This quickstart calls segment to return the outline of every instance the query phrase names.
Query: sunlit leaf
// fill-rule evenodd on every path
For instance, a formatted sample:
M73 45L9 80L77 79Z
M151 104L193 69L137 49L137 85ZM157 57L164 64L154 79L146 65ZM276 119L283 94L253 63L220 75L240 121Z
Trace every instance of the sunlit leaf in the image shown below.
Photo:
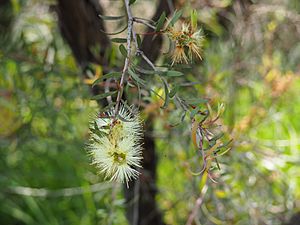
M196 30L197 28L197 19L198 15L196 10L192 10L191 13L191 25L193 30Z

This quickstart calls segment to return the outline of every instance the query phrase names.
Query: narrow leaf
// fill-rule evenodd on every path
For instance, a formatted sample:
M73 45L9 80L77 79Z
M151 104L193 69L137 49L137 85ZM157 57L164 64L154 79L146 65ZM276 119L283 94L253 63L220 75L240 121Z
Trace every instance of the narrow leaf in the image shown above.
M179 86L177 85L172 89L171 90L169 93L169 97L172 98L174 97L177 92L179 88Z
M91 99L92 100L99 100L115 94L118 92L116 91L111 91L113 92L109 92L93 96Z
M167 84L165 80L163 80L165 95L165 100L164 104L161 108L165 109L168 105L169 103L169 92Z
M137 83L142 85L145 86L146 84L146 83L143 79L139 78L139 77L135 72L130 69L129 68L128 72L130 76L131 76L133 80L137 82Z
M216 141L224 136L224 133L222 132L213 137L210 141Z
M192 10L191 13L191 25L193 30L196 30L197 28L197 15L198 17L197 12L196 10Z
M127 39L123 38L112 38L111 41L117 43L126 43L127 41Z
M194 118L195 115L199 112L200 108L198 107L194 108L192 111L191 109L190 117L191 119Z
M209 100L206 99L196 98L192 98L188 99L184 99L186 103L187 103L191 105L196 105L205 103Z
M92 86L93 88L96 84L100 83L105 79L114 78L116 79L122 76L120 75L123 73L119 72L113 72L106 74L102 76L93 82Z
M184 75L182 72L170 70L171 71L168 71L164 74L167 76L172 77L176 77Z
M104 20L119 20L124 18L125 16L126 15L118 16L106 16L99 14L98 15L99 17Z
M183 11L181 10L176 11L178 10L176 10L169 24L169 25L174 26L174 25L177 21L182 15Z
M157 22L156 28L155 31L160 31L164 24L166 17L166 15L165 10L161 15L158 21Z
M131 5L135 3L137 1L135 0L130 0L129 5Z
M127 50L123 44L122 43L119 47L119 49L121 53L124 57L127 57Z
M139 47L140 47L142 42L141 39L140 35L138 34L136 34L137 38L137 42Z
M121 33L126 30L128 26L127 25L119 31L113 32L110 33L105 31L101 29L99 30L102 32L108 35L116 35Z
M147 70L140 67L136 67L135 69L139 72L144 74L153 75L158 73L158 71L151 70Z
M115 106L116 103L115 102L111 102L109 105L101 109L100 108L100 112L108 112L106 111L110 109L114 106Z

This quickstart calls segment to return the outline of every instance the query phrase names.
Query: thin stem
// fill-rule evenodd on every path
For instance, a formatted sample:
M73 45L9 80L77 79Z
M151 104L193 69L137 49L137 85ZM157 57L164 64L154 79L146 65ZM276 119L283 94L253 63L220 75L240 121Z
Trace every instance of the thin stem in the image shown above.
M137 19L145 21L152 23L155 23L155 21L153 21L153 20L140 17L136 17L135 15L134 19Z
M129 67L131 51L131 38L133 27L133 19L131 11L129 4L129 0L124 0L127 14L128 20L127 42L127 54L122 72L118 93L116 101L115 112L115 119L117 116L119 111L121 99L123 94L124 88L125 77Z
M127 43L127 57L126 57L123 69L118 92L115 109L115 118L117 117L119 109L119 107L123 92L124 88L124 84L125 76L128 70L131 51L131 40L133 39L136 49L136 53L141 56L154 71L157 71L157 69L150 59L145 55L143 51L139 49L137 38L137 35L133 27L133 22L141 23L153 29L156 29L156 27L150 24L144 20L139 18L133 17L132 14L129 4L129 0L124 0L125 2L126 9L128 18L128 22ZM188 111L188 109L184 104L177 94L176 93L175 98L180 104L185 111ZM163 81L167 86L169 89L166 79L161 77Z
M152 25L145 20L140 18L134 17L133 20L134 18L134 22L140 23L145 25L155 30L156 28L156 27Z
M205 184L204 187L203 187L199 197L197 199L193 210L189 217L187 222L186 225L190 225L192 224L194 220L197 215L198 211L202 204L206 193L208 188L207 184Z

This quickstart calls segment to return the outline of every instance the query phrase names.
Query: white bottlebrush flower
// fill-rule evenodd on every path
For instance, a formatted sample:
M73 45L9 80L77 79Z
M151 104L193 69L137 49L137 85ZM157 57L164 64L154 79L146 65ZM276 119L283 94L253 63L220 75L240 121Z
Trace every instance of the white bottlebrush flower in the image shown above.
M110 178L111 181L114 180L128 183L130 180L138 178L139 173L136 168L141 168L142 152L141 139L142 141L142 125L138 114L133 114L127 106L121 105L117 118L114 118L114 109L109 110L106 114L97 117L91 124L91 140L88 148L93 158L93 162L105 176L105 178Z

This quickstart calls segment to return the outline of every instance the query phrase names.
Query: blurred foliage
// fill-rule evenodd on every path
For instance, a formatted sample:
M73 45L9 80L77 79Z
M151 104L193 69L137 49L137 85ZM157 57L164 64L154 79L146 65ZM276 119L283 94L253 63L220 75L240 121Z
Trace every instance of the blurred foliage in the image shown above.
M144 117L155 117L155 130L150 134L155 138L159 156L158 175L159 194L157 198L168 224L184 224L193 208L203 186L207 185L208 189L198 215L200 224L282 224L295 212L300 210L300 142L300 98L298 92L300 85L299 77L300 73L300 3L296 0L285 1L265 0L253 5L247 17L228 11L232 32L227 33L216 16L225 8L232 5L235 1L212 1L216 4L206 5L200 1L188 1L184 3L183 16L188 18L191 9L198 9L198 21L204 28L207 38L202 62L194 64L191 68L183 68L186 76L172 78L171 89L177 85L178 92L191 97L202 96L209 100L212 112L216 114L219 102L225 103L225 113L217 122L225 128L225 139L234 138L230 151L218 158L221 170L213 166L212 180L204 176L192 174L202 169L202 160L191 140L191 120L187 114L183 122L174 127L184 114L171 102L165 110L160 109L165 102L153 92L150 96L144 96ZM6 32L1 31L0 66L0 189L0 221L4 224L106 224L111 220L115 224L126 224L123 196L119 188L116 198L112 200L112 189L89 165L90 161L84 150L90 116L97 110L96 101L90 101L90 81L84 80L74 61L70 50L63 41L57 26L56 16L49 11L49 2L29 1L11 1L5 10ZM155 92L163 95L165 87L154 78L150 82ZM117 53L116 47L111 52L111 64L117 64L122 55ZM136 89L132 88L127 92L130 102L136 102ZM98 65L95 77L101 76L102 70ZM138 0L135 7L142 7L144 2ZM166 57L162 56L158 63L164 63ZM21 187L36 188L33 192ZM200 82L192 87L185 84Z

